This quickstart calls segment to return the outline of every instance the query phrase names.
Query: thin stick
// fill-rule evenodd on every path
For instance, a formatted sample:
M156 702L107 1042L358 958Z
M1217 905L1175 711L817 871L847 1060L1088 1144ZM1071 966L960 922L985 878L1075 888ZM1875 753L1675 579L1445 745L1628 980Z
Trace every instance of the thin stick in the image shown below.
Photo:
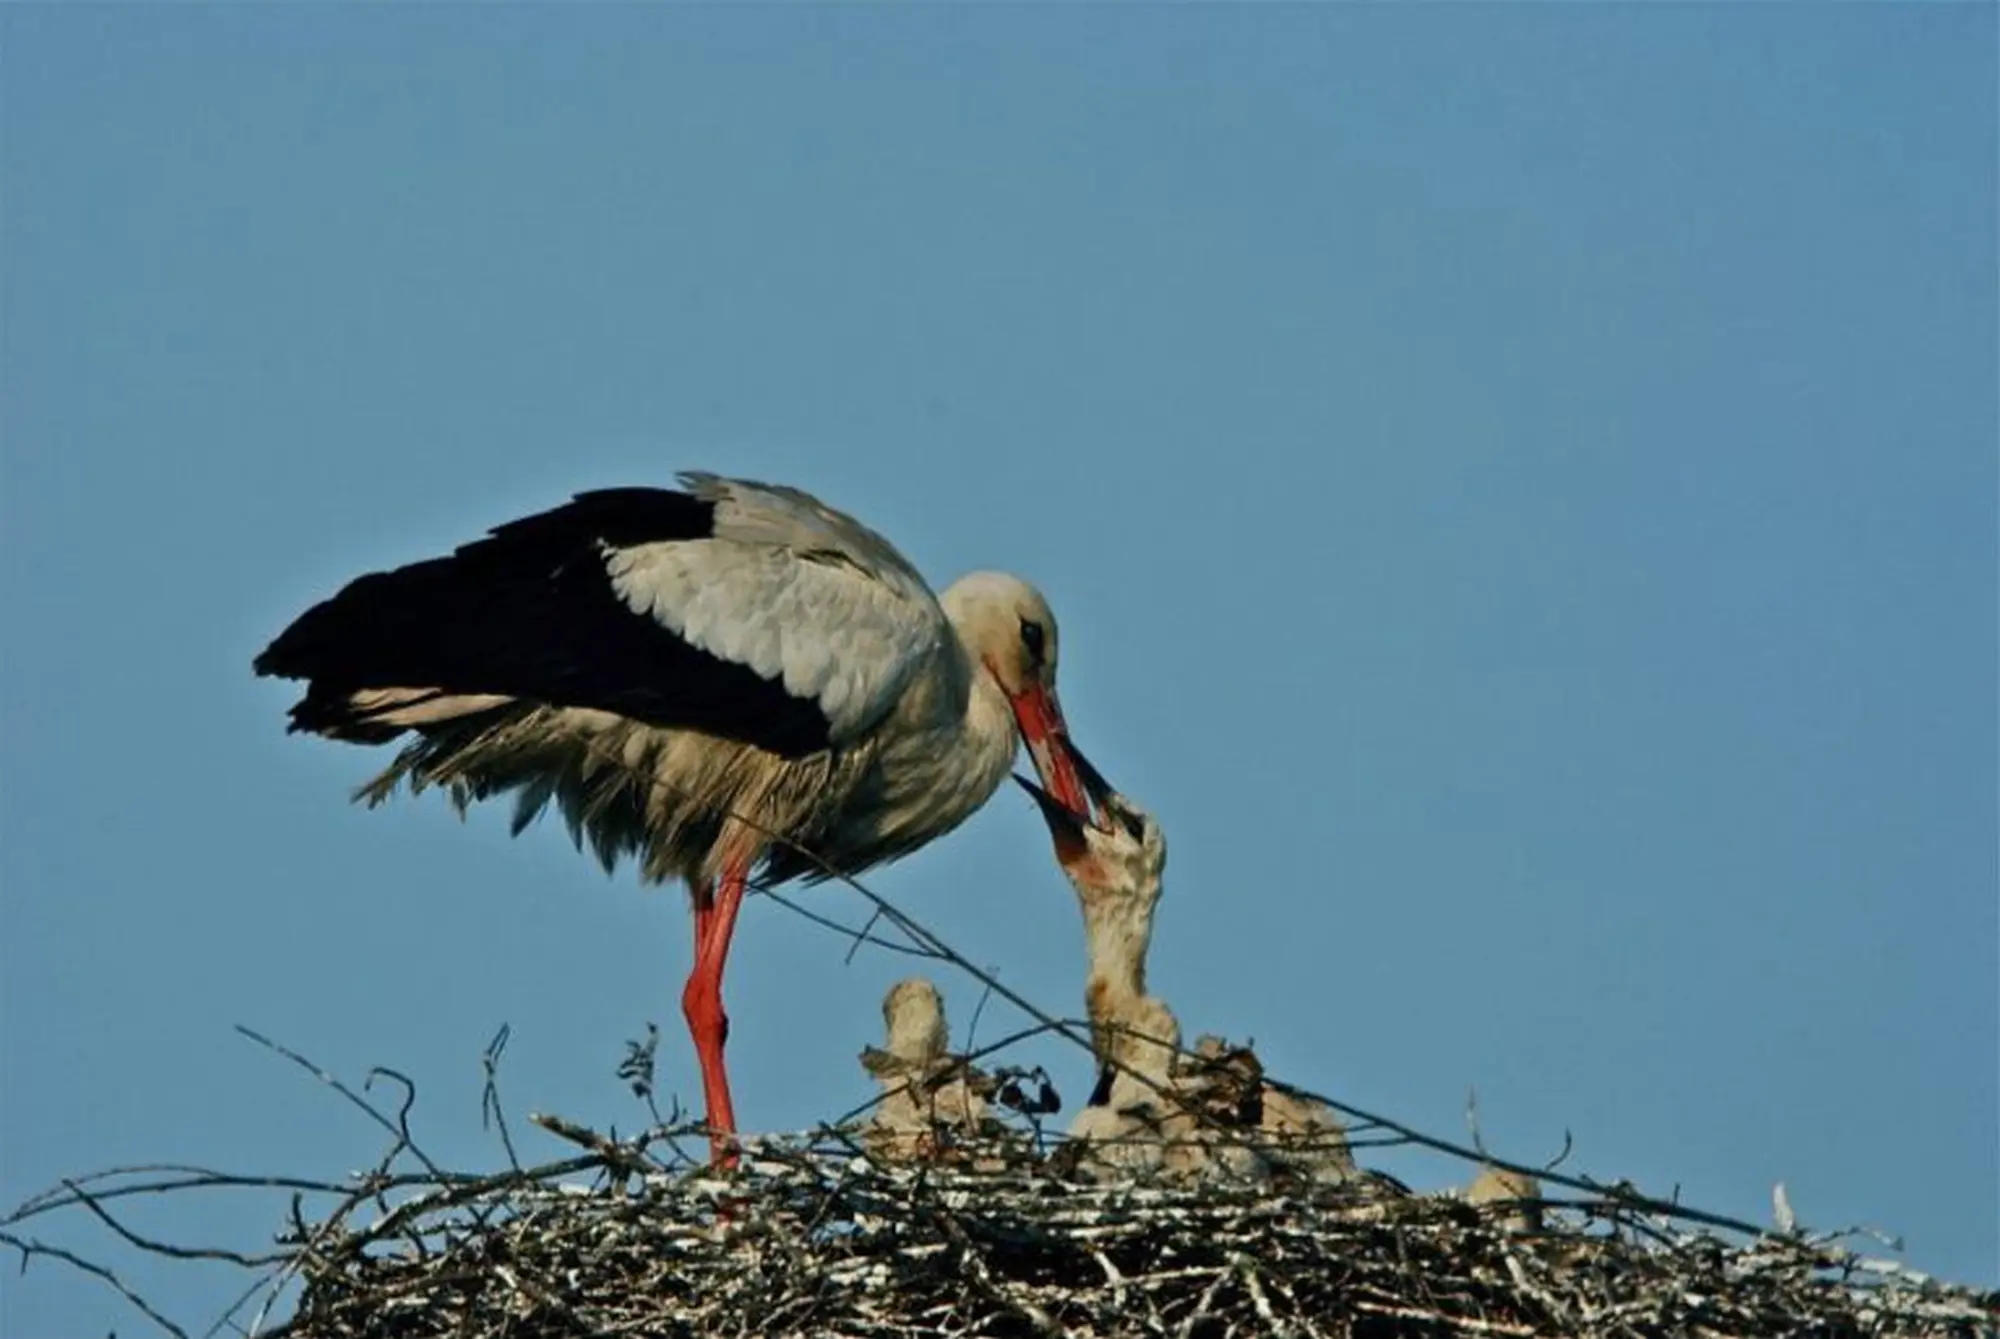
M405 1105L397 1120L392 1120L333 1075L302 1055L241 1024L235 1024L235 1031L292 1062L338 1093L397 1139L397 1145L391 1152L389 1160L397 1153L406 1149L434 1176L441 1174L441 1169L409 1140L406 1119L410 1103L414 1102L414 1087L399 1075L394 1075L404 1083L407 1091Z
M57 1259L104 1282L123 1296L128 1302L162 1329L179 1339L189 1339L187 1332L158 1311L128 1286L112 1271L59 1247L51 1246L31 1238L22 1238L0 1230L0 1243L21 1250L23 1270L29 1257L40 1255Z

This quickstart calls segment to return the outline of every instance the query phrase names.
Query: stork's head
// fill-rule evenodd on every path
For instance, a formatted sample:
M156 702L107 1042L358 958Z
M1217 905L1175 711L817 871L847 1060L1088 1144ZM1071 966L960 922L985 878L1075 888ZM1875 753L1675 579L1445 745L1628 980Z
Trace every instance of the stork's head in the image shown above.
M890 987L883 1003L887 1051L896 1058L917 1063L926 1063L940 1058L946 1050L948 1035L940 993L929 980L913 976Z
M860 1055L861 1066L893 1089L904 1086L913 1076L929 1078L946 1056L948 1034L940 992L927 979L915 977L898 982L887 992L882 1006L886 1035L883 1047L865 1046Z
M1027 582L1002 572L976 572L954 582L940 597L943 608L975 662L1004 692L1043 786L1057 801L1089 823L1095 823L1090 798L1081 782L1056 689L1059 636L1055 618L1043 596Z

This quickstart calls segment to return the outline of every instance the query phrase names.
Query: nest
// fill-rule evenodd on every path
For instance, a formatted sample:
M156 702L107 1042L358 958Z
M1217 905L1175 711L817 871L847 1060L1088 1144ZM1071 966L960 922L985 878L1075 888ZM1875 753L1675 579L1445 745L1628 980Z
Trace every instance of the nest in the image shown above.
M1178 1018L1146 985L1144 967L1165 854L1156 824L1113 795L1113 825L1057 838L1086 923L1088 1034L1031 1006L882 900L876 908L923 953L966 969L1040 1023L970 1055L950 1054L941 991L920 977L897 983L884 1002L885 1043L862 1053L878 1098L812 1135L743 1142L741 1165L725 1173L696 1162L681 1143L699 1135L653 1101L654 1028L617 1071L646 1106L649 1129L623 1141L549 1116L534 1122L577 1150L561 1162L521 1164L495 1080L508 1028L486 1049L483 1106L507 1154L507 1169L488 1175L447 1172L412 1141L413 1083L392 1069L368 1073L403 1092L399 1109L378 1105L303 1056L244 1028L244 1035L313 1074L394 1138L373 1169L343 1179L257 1178L168 1164L119 1169L67 1180L0 1219L0 1245L88 1272L119 1292L175 1339L193 1339L97 1262L27 1234L36 1218L87 1215L129 1246L158 1255L235 1263L256 1281L208 1332L309 1339L536 1339L542 1336L1156 1336L1189 1339L1228 1336L1907 1336L2000 1337L2000 1296L1947 1285L1847 1247L1861 1233L1806 1233L1774 1190L1775 1231L1559 1170L1570 1148L1540 1169L1492 1160L1476 1132L1469 1148L1273 1080L1250 1049L1205 1036L1183 1051ZM121 1220L126 1197L208 1189L290 1193L291 1222L274 1249L252 1253L152 1241ZM1039 1070L981 1070L974 1062L1051 1029L1092 1050L1100 1082L1062 1140L1046 1140L1040 1121L1060 1106ZM1464 1191L1421 1195L1356 1164L1355 1148L1422 1147L1481 1167Z
M1345 1184L1151 1183L1077 1179L1020 1135L953 1145L918 1163L882 1163L840 1132L750 1144L739 1169L722 1175L665 1158L670 1131L617 1142L544 1118L538 1123L587 1148L583 1158L484 1178L444 1178L380 1199L371 1223L352 1213L297 1227L285 1272L303 1283L295 1314L271 1333L294 1339L408 1339L604 1335L913 1336L1540 1335L1992 1335L2000 1331L2000 1300L1796 1236L1728 1240L1614 1194L1522 1206L1410 1193L1380 1177Z

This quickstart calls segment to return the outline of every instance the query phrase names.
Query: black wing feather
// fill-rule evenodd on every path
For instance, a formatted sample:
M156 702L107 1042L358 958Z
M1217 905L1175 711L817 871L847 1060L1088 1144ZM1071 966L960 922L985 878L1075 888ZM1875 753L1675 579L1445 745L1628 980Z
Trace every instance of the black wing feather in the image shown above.
M710 537L714 504L682 492L628 487L584 493L562 507L504 524L449 556L363 576L295 620L253 663L257 674L309 680L306 694L292 710L292 728L371 743L391 738L401 730L356 716L347 698L368 688L435 687L449 694L501 694L555 705L601 709L665 728L693 728L795 757L827 747L829 723L817 703L789 695L781 683L689 644L660 623L626 606L612 587L601 547Z

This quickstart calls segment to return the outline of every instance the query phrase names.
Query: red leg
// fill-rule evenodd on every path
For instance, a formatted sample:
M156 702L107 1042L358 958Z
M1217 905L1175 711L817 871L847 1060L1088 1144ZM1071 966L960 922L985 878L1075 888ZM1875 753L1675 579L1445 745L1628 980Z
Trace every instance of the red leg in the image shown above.
M682 995L683 1012L693 1038L702 1075L706 1123L710 1128L711 1161L718 1166L733 1166L737 1158L731 1139L736 1127L723 1056L729 1023L721 1001L722 976L747 875L747 861L730 860L710 897L705 887L695 889L695 962Z
M714 904L714 885L712 881L704 880L698 883L691 883L689 888L693 919L693 941L698 963L700 949L708 935L708 929L713 920Z

